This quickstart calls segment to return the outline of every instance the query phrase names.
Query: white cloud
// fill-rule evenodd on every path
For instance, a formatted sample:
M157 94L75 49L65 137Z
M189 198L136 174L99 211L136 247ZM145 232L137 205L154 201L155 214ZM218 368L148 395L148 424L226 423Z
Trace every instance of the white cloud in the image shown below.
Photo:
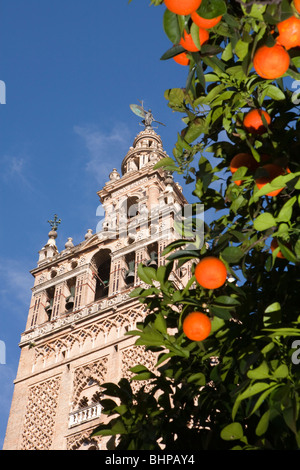
M6 181L9 181L13 179L16 179L20 181L29 188L32 189L32 186L29 178L26 173L27 173L27 162L25 158L21 156L7 155L6 153L1 159L1 165L2 169L1 174L1 178Z
M130 143L130 132L126 125L122 124L117 124L110 132L105 132L95 125L77 126L74 127L74 132L82 138L88 152L87 156L86 171L90 173L96 178L97 182L102 184L108 180L108 176L114 167L118 168L129 148Z

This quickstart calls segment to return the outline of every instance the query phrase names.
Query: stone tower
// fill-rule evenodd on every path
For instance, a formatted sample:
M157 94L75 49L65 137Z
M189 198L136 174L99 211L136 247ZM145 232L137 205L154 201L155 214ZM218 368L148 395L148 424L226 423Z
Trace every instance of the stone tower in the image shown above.
M48 243L40 250L37 266L31 272L34 278L34 283L26 328L20 339L21 353L3 450L53 450L106 449L107 438L90 438L91 431L106 417L100 413L101 383L108 381L117 383L121 377L130 377L129 368L141 362L151 368L154 364L154 357L140 346L134 346L135 338L123 334L134 328L137 321L141 321L145 316L144 306L135 298L130 298L129 293L136 286L142 284L137 275L138 263L160 265L165 262L162 253L166 245L180 236L174 231L174 213L187 203L178 184L174 182L172 176L163 170L153 168L155 163L166 156L161 139L150 125L145 125L145 129L138 134L122 162L121 174L114 168L109 176L109 180L98 193L105 215L102 226L98 226L95 234L89 229L82 242L74 246L70 237L65 245L65 249L59 252L56 245L57 229L60 221L55 217L51 224ZM172 273L176 282L184 284L191 274L187 272Z

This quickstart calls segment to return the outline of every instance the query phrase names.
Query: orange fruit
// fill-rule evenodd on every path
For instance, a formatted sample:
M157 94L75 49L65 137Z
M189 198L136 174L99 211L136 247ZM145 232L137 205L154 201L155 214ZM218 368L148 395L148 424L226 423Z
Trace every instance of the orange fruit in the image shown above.
M266 129L263 121L261 116L263 115L268 125L270 125L271 121L271 117L270 116L266 111L259 109L253 109L247 113L244 119L243 124L244 128L249 132L253 133L254 134L260 134L264 133Z
M277 43L284 47L288 50L292 48L300 46L300 20L294 16L292 16L287 19L277 24L277 27L279 32L279 36L277 38Z
M188 15L197 10L200 6L202 0L164 0L165 5L167 9L174 13L178 15Z
M207 289L215 289L221 287L225 283L227 276L227 270L225 264L218 258L210 256L204 258L196 265L195 272L195 277L198 283L203 287Z
M174 61L179 64L182 65L186 66L189 65L190 61L188 57L186 52L183 52L173 57Z
M271 250L272 252L279 246L278 241L274 238L273 237L271 244ZM279 249L279 251L276 256L279 258L283 259L285 258L281 251Z
M210 333L211 329L211 322L208 316L201 312L194 311L187 315L183 322L183 331L188 338L193 341L202 341L208 337Z
M253 62L254 68L258 75L265 79L276 79L282 76L288 70L290 62L290 57L288 53L284 47L279 44L275 44L273 47L263 46L257 49L254 55Z
M234 156L230 163L230 170L233 175L240 167L246 167L251 171L255 171L259 164L258 163L251 154L247 153L240 153ZM235 184L240 185L242 185L241 184L243 180L234 180Z
M297 10L298 13L300 13L300 0L294 0L294 3L293 1L296 10Z
M199 50L199 49L195 44L192 38L192 37L191 33L187 33L184 29L184 35L182 39L181 37L180 43L187 51L191 52L195 52ZM205 43L209 38L209 34L205 29L199 28L199 35L200 43L201 45Z
M270 163L263 166L262 167L267 173L267 175L256 179L256 184L259 190L260 189L266 184L269 183L274 179L278 176L286 174L285 173L284 169L280 166L272 163ZM279 188L267 193L267 195L273 197L278 195L284 188Z
M205 29L209 29L214 27L215 26L221 21L222 17L222 15L211 19L207 19L202 17L195 11L191 13L191 18L194 23L200 27Z

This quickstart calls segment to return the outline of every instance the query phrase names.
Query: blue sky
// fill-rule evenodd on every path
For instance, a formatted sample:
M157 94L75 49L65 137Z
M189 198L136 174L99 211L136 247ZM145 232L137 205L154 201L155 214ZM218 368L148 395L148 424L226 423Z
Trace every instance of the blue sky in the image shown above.
M161 55L171 46L162 29L163 7L150 7L150 0L133 0L131 4L124 0L2 0L0 11L0 79L6 83L6 104L0 106L0 247L0 340L6 343L6 364L0 365L0 450L3 443L20 353L18 345L21 333L24 332L34 278L28 272L36 266L39 250L47 241L50 227L47 222L56 212L62 220L58 234L57 245L60 251L70 236L75 244L81 242L88 228L95 230L99 219L96 215L98 204L97 190L103 187L112 168L120 169L121 161L140 129L139 118L130 111L129 105L143 99L146 108L151 108L156 119L167 125L157 130L163 140L165 150L171 155L177 132L183 127L179 115L173 113L162 94L168 88L185 86L186 69L172 61L160 62Z

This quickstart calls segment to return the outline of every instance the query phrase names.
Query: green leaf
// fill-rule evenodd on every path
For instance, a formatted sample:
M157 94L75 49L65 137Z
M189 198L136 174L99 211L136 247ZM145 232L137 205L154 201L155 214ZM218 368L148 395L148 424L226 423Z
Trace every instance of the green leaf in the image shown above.
M160 60L167 60L172 58L181 53L187 51L180 45L175 45L167 50L161 57Z
M256 411L265 401L268 395L269 395L279 387L280 385L272 383L272 385L265 391L261 394L251 412L250 415L253 415Z
M186 132L184 135L184 140L189 143L191 143L195 140L201 135L204 130L205 120L202 118L197 118L191 122L187 128Z
M167 259L169 260L182 259L180 258L190 259L199 258L199 251L193 250L178 250L170 255Z
M266 96L268 96L273 99L278 101L280 100L284 100L286 99L285 95L277 86L270 84L265 87L261 95L262 102Z
M137 274L139 278L147 284L151 285L152 283L152 279L149 275L149 273L145 270L147 269L141 262L138 266L137 270Z
M274 302L266 308L264 313L267 314L263 316L263 321L265 326L267 326L271 324L278 323L281 319L281 306L278 302Z
M246 56L248 52L249 44L246 42L244 42L240 39L239 39L235 46L235 52L237 56L238 56L240 60L243 60Z
M175 163L173 159L170 157L166 157L164 158L163 158L156 163L153 168L154 170L165 166L174 166L174 170L175 169L177 168Z
M144 371L146 372L142 372L134 376L133 376L131 380L138 381L148 380L155 377L155 376L152 372L148 371Z
M143 365L139 364L135 366L134 366L129 369L130 371L136 374L142 372L148 371L147 367Z
M191 242L188 240L182 239L178 239L180 240L175 240L175 241L170 243L163 251L162 254L162 256L166 256L168 254L172 251L179 247L183 246Z
M293 197L287 201L281 209L276 219L277 222L289 222L291 218L293 210L293 206L296 201L297 201L297 197L295 196Z
M221 306L222 305L228 307L240 305L240 302L236 299L232 297L223 295L221 296L216 297L213 302L215 304L217 304L217 306Z
M261 365L254 369L250 369L247 373L247 376L251 379L255 379L259 380L267 378L269 378L269 368L266 362L267 361L263 361Z
M261 417L255 431L257 436L261 436L266 433L267 430L269 425L270 411L271 410L267 410Z
M234 419L238 410L239 406L241 402L242 401L255 395L266 391L269 392L270 388L271 388L275 385L274 382L269 383L261 382L257 382L253 384L252 384L238 396L234 404L232 411L232 419ZM253 409L252 412L253 414Z
M226 3L222 0L205 0L207 1L203 1L197 11L198 15L202 17L207 19L211 19L221 15L225 14L227 10Z
M222 308L221 306L211 305L210 305L209 309L211 313L220 319L225 320L230 320L232 317L231 313L230 315L230 310L227 309L229 308Z
M284 364L282 364L274 371L273 376L274 377L280 379L282 379L288 377L289 373L288 367Z
M236 440L240 440L243 436L243 430L242 426L239 422L235 422L228 425L224 428L222 430L220 435L223 440L229 441Z
M156 314L156 318L154 322L154 327L160 332L164 334L168 333L167 332L167 326L166 321L163 314L160 312Z
M269 228L276 226L276 221L274 217L270 213L266 212L267 213L260 214L254 221L254 228L258 231L263 231L268 229Z
M181 36L181 31L179 26L178 17L176 14L167 9L166 9L163 16L163 28L167 36L173 44L177 44L180 42Z
M199 33L199 27L193 22L190 29L190 33L192 37L194 43L196 47L200 50L201 48Z
M187 379L187 383L194 383L199 386L202 386L206 384L206 379L205 375L201 372L200 372L193 374L189 375Z
M221 254L223 259L227 262L230 263L238 263L243 256L244 256L244 252L238 247L228 247L224 249Z
M293 406L289 406L283 410L283 414L284 420L288 427L296 434L297 434L297 425L296 421L295 410Z

